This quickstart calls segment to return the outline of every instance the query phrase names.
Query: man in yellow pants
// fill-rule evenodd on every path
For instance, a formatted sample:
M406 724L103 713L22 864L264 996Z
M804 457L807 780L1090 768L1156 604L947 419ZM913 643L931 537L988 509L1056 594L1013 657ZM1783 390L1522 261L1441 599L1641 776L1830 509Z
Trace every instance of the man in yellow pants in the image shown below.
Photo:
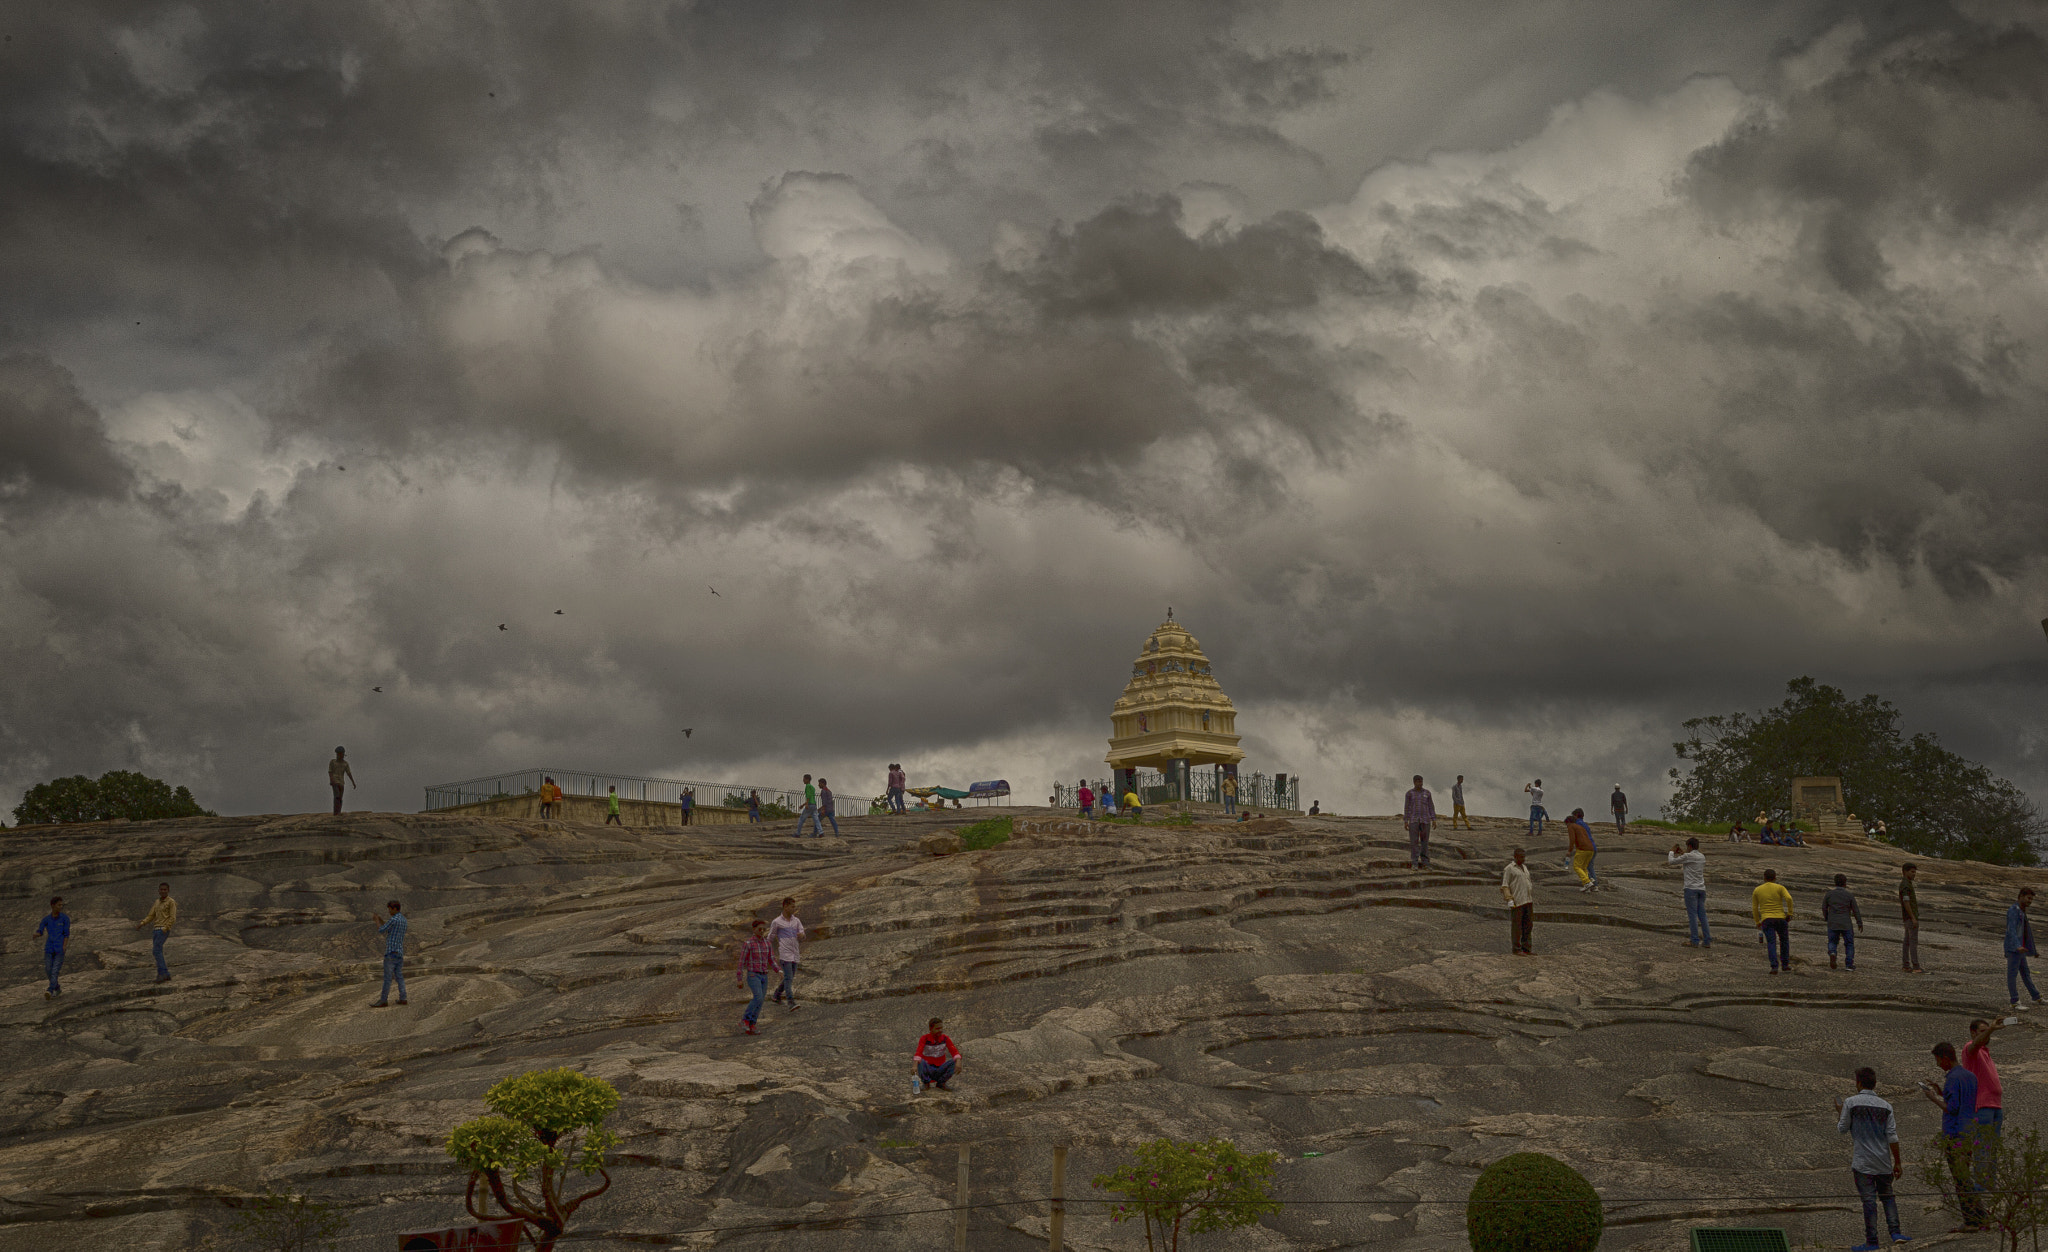
M1456 830L1459 819L1463 819L1466 829L1471 830L1473 828L1466 810L1463 789L1464 775L1458 775L1452 789L1453 814L1451 825Z
M1753 916L1766 949L1771 974L1779 973L1781 962L1786 972L1790 971L1789 942L1789 921L1792 915L1792 899L1788 890L1777 882L1774 869L1765 869L1763 882L1752 893Z
M1574 809L1566 823L1569 834L1572 853L1572 868L1582 883L1581 892L1590 892L1598 889L1598 880L1591 868L1593 860L1597 853L1597 845L1593 839L1582 809Z

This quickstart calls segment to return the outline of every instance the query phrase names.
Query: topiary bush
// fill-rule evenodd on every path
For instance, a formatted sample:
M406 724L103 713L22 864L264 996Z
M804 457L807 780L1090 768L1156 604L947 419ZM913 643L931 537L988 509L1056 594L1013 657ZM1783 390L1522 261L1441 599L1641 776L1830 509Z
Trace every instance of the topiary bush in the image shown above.
M1467 1233L1473 1252L1591 1252L1598 1247L1605 1219L1598 1194L1581 1174L1557 1159L1541 1153L1521 1152L1501 1158L1482 1171L1467 1200Z

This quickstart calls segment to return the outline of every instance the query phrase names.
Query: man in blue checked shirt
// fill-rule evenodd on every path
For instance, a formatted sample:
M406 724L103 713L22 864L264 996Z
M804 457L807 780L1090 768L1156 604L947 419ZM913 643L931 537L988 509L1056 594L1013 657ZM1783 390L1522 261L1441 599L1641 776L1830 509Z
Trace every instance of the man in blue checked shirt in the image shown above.
M387 903L389 917L378 926L378 933L385 937L385 951L383 957L383 988L379 999L370 1007L387 1007L392 983L396 982L399 994L398 1005L405 1006L408 1002L403 972L404 942L409 923L401 911L400 901L392 900Z

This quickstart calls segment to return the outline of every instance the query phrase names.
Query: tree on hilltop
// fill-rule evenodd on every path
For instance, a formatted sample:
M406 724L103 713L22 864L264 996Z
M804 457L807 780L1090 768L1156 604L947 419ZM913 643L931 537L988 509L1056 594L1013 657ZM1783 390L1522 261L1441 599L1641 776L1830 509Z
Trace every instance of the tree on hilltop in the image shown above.
M1848 808L1864 819L1883 819L1892 840L1906 850L1924 855L2022 865L2038 864L2040 844L2048 833L2034 803L2009 781L1941 746L1933 734L1901 735L1898 709L1873 694L1853 701L1841 690L1802 676L1787 684L1787 698L1774 709L1695 718L1682 723L1686 738L1673 744L1678 759L1691 763L1690 773L1670 770L1675 791L1663 810L1667 818L1694 823L1729 822L1784 808L1793 777L1839 776Z
M56 779L30 787L13 811L16 825L89 822L123 819L134 821L217 815L199 806L187 786L172 787L163 781L132 771L115 770L104 774L96 780L80 774Z

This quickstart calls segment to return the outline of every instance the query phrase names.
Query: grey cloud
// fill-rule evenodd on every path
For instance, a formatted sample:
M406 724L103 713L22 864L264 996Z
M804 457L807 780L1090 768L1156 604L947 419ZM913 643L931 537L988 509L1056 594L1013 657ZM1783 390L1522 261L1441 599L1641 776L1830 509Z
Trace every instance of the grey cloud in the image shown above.
M19 354L0 358L0 504L49 491L88 497L118 497L133 489L134 475L113 449L95 411L83 400L70 373L41 355Z

